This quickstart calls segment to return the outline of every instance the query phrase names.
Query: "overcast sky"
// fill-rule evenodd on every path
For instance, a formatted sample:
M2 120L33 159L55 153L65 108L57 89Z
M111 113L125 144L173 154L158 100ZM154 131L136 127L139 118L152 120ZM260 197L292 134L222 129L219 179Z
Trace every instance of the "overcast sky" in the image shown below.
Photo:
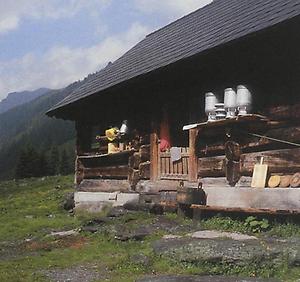
M40 87L59 88L64 86L104 67L109 61L113 61L119 57L147 34L186 14L211 2L211 0L0 0L0 101L10 92L35 89Z

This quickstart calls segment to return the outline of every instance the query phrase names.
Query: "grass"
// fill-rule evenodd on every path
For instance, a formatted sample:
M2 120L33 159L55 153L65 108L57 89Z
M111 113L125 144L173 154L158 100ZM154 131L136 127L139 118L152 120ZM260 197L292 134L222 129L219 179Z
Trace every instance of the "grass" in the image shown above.
M273 269L267 266L250 266L242 268L233 266L208 264L197 265L180 263L176 263L153 254L151 245L153 241L161 237L164 233L159 230L142 241L133 241L121 242L114 239L111 235L104 232L94 234L82 232L75 236L58 239L47 235L52 231L75 229L79 228L85 223L96 217L101 217L106 214L93 215L82 213L77 216L73 216L62 209L62 202L65 194L73 191L72 177L48 177L40 179L33 179L18 181L0 182L0 281L48 281L44 271L53 269L73 267L79 265L93 266L93 270L103 273L103 279L97 281L118 281L122 282L132 281L144 275L159 274L217 274L246 276L277 277L284 281L296 281L300 276L300 269L283 266L279 269ZM226 217L213 217L200 222L202 228L251 233L244 220L236 220ZM260 236L279 236L283 237L300 236L300 227L294 223L281 224L271 223L267 231L261 232ZM114 225L126 225L128 229L153 222L156 216L145 213L134 213L114 220ZM131 259L137 254L144 254L150 260L146 265ZM194 224L190 219L181 219L182 224ZM166 218L174 220L178 218L173 214L167 214Z

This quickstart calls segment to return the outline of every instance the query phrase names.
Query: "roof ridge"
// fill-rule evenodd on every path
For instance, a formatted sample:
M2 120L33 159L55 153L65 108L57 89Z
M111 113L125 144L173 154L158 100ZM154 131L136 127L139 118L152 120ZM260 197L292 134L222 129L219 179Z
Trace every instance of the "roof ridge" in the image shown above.
M146 38L151 36L156 33L164 29L165 29L170 26L177 23L179 21L196 13L200 10L202 10L206 8L206 7L211 5L215 2L220 1L225 1L223 0L211 0L211 2L187 14L173 21L162 27L157 29L150 33L146 35Z

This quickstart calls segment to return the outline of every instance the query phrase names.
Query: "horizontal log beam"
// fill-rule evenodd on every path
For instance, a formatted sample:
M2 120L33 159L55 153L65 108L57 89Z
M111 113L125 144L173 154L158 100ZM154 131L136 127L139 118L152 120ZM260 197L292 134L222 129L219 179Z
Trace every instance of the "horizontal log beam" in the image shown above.
M124 178L124 179L128 177L128 165L124 165L122 166L112 166L108 167L88 168L84 168L83 171L83 177L84 179L101 178Z
M292 149L287 149L268 151L259 152L243 154L241 156L241 176L252 176L254 166L257 162L257 159L262 156L264 157L264 162L268 165L268 169L269 173L279 173L292 174L300 171L300 148L296 148ZM225 176L225 156L219 156L215 157L199 158L198 175L201 177L216 177Z
M258 151L276 150L279 149L292 148L293 146L278 142L270 140L266 138L261 138L257 141L252 141L256 139L249 135L248 138L249 142L245 144L241 144L242 152L247 153ZM300 143L300 127L287 127L283 128L278 128L266 131L263 135L273 138L279 139L285 141L297 143ZM220 156L225 154L225 145L223 144L209 145L204 148L200 148L198 153L200 158L201 157Z

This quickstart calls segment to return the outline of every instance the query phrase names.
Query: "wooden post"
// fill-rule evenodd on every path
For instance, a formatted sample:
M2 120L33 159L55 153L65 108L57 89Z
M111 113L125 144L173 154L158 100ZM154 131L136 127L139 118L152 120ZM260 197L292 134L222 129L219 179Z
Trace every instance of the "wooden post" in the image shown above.
M188 171L188 178L190 182L196 182L198 178L198 158L196 154L196 140L198 132L198 129L196 128L189 130L189 152Z
M159 174L158 170L159 166L158 164L159 160L159 154L158 156L159 151L159 147L158 128L156 123L153 123L152 127L152 131L150 137L150 179L151 181L155 181L159 179Z
M84 177L83 169L84 169L82 162L78 159L78 156L82 155L83 153L87 151L88 146L90 145L88 141L90 141L90 137L91 130L90 126L85 125L77 121L76 121L75 125L76 131L76 151L75 172L75 185L79 185L83 179Z

